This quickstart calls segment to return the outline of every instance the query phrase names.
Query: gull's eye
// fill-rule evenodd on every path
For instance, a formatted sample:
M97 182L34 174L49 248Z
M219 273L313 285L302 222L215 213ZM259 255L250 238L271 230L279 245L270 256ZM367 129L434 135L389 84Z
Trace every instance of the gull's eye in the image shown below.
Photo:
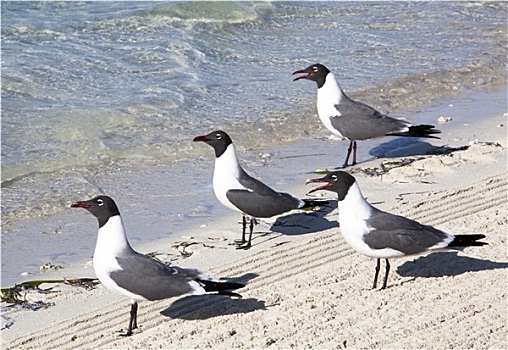
M223 136L219 133L217 133L216 136L217 139L221 139L222 137Z
M102 199L98 199L97 202L98 205L101 206L105 203L104 202Z
M332 181L336 182L338 179L339 178L335 175L332 175L331 177Z
M317 66L313 66L312 68L313 72L318 72L318 67Z

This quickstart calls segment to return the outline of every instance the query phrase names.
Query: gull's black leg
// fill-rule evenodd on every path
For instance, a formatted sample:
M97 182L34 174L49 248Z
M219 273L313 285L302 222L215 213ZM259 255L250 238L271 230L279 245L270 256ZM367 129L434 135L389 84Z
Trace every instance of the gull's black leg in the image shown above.
M353 166L357 164L357 160L355 159L357 159L356 155L357 157L357 142L355 141L353 141L353 161L352 166Z
M258 223L256 219L255 218L251 218L250 221L250 229L249 238L247 242L247 244L237 247L237 249L250 249L254 226Z
M132 331L133 329L137 329L137 317L138 303L136 302L131 303L130 318L128 329L126 333L124 334L121 335L123 336L130 336L133 334Z
M247 224L245 215L243 215L242 218L242 239L240 244L244 244L246 242L245 238L246 232L246 228Z
M375 274L372 289L376 289L377 285L377 281L380 268L380 260L378 257L377 262L377 264L375 270Z
M381 288L381 289L385 289L387 285L387 281L390 269L390 265L388 259L385 259L386 266L385 271L385 275L382 287Z
M246 240L245 238L246 234L247 220L245 215L243 215L242 218L242 236L241 240L235 240L234 243L238 246L237 249L239 249L244 243L245 245Z
M134 314L134 318L133 322L132 329L137 329L138 327L137 322L137 318L138 304L136 301L135 304L134 309L135 307Z
M343 168L346 168L348 165L349 158L353 147L353 141L350 141L350 146L349 144L347 155L345 161L343 165Z
M251 243L253 231L255 224L257 224L257 222L255 218L251 218L250 223L250 230L249 239L247 245L247 249L251 247Z

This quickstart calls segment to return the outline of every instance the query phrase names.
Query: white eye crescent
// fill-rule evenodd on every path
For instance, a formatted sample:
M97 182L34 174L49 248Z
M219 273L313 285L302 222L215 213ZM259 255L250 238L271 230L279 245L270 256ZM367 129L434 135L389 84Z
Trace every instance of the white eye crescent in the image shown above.
M313 68L312 66L312 70L315 72L318 72L318 68L319 67L315 66Z
M219 134L216 134L217 139L221 139L222 135L218 133Z
M104 203L105 202L101 199L98 199L97 202L99 206L102 206Z
M337 181L338 177L336 175L332 175L331 178L334 182Z

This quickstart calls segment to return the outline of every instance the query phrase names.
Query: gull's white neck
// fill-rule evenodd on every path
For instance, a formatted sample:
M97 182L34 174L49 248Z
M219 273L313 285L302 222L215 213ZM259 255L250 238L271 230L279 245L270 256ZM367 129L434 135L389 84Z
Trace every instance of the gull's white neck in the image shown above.
M335 106L340 104L341 101L345 96L333 74L331 72L327 74L325 82L323 86L318 89L317 98L317 106L318 114L320 119L327 129L338 136L343 137L331 124L330 118L340 116L340 113Z
M225 152L220 157L216 158L215 163L213 179L213 188L216 196L222 204L231 209L238 211L236 207L231 204L226 195L227 191L231 189L245 189L238 180L240 175L241 166L239 163L234 145L230 143Z
M372 210L372 206L367 202L363 196L359 187L356 182L354 182L344 199L338 203L339 209L339 220L341 227L344 220L345 221L363 221L369 218Z
M122 270L117 259L120 256L130 253L136 255L128 242L120 215L117 215L110 218L106 224L99 229L97 242L94 254L93 261L94 270L98 279L107 288L113 291L129 297L131 301L140 300L147 300L143 297L133 293L119 286L111 277L111 272Z
M320 102L325 102L329 104L339 104L344 94L341 88L334 75L330 71L326 77L325 82L322 87L318 89L318 106Z
M365 220L369 218L373 207L365 200L356 182L355 182L349 190L344 200L339 202L339 220L341 233L348 244L355 250L365 255L372 256L372 250L367 246L363 240L364 235L373 230L371 229Z
M240 165L237 157L235 148L233 144L230 144L226 149L224 153L219 157L215 159L214 177L213 181L215 182L225 177L228 178L233 177L238 179L240 169Z
M106 224L101 227L98 232L98 236L94 254L94 259L102 259L105 257L114 257L118 256L123 252L127 250L132 250L125 233L123 223L120 215L115 215L117 216L110 217Z

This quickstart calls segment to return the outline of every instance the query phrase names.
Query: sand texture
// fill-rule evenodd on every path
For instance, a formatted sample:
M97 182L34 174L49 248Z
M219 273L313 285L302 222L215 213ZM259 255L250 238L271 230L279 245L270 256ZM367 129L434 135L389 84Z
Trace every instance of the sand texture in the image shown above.
M139 329L130 337L120 337L118 331L127 327L129 306L126 298L112 294L100 285L91 290L57 285L51 294L32 293L29 298L53 302L54 306L36 311L13 309L3 313L3 345L5 349L52 348L123 348L136 349L159 348L478 348L502 349L507 347L506 291L508 259L506 255L507 207L506 127L495 127L505 121L506 116L498 116L478 126L468 149L447 154L421 157L407 166L394 169L383 175L373 177L357 171L355 175L365 196L379 208L415 219L451 233L484 233L489 246L468 248L463 252L443 252L391 260L392 269L386 290L370 290L376 260L357 254L345 242L340 233L336 202L318 212L296 213L279 219L282 227L263 224L257 226L253 249L239 252L227 243L238 236L238 225L230 222L232 217L218 218L197 234L195 240L207 241L214 249L198 244L187 248L194 254L179 261L178 265L198 267L212 276L236 278L247 283L240 299L217 296L191 296L140 304L138 316ZM375 166L379 161L362 164L362 168ZM223 241L206 239L219 236L228 237ZM302 183L293 183L294 187L302 189ZM324 193L324 197L333 199L333 195Z

